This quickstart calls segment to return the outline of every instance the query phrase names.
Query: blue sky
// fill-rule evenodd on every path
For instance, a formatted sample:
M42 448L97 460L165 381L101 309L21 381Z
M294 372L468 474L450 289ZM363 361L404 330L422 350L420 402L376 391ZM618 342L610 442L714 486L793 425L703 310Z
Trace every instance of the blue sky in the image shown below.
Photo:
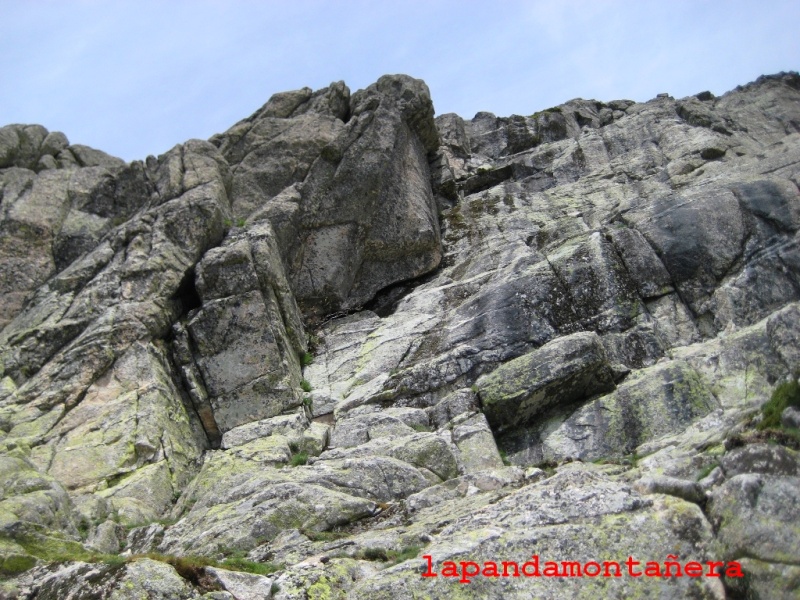
M0 0L0 123L36 123L66 133L71 142L87 144L128 160L159 154L190 138L206 138L254 112L275 92L308 86L316 89L343 79L354 92L387 73L406 73L428 82L437 114L455 112L468 119L483 109L499 115L528 114L576 97L609 100L623 98L645 101L664 91L678 98L708 89L717 95L766 73L800 69L800 3L796 0L752 1L686 0L661 1L547 0L477 2L469 1L247 1L88 1Z

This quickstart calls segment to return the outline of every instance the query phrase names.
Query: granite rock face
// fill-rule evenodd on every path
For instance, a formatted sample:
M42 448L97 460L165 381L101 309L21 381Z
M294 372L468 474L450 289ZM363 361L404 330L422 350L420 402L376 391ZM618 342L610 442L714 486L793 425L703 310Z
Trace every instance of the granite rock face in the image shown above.
M0 127L0 598L406 598L417 592L432 598L467 598L795 597L800 576L800 534L793 519L800 496L795 408L784 406L781 429L756 430L759 413L777 385L800 373L800 75L783 73L761 78L717 98L708 93L677 100L664 94L648 102L575 100L528 116L437 116L425 83L403 75L388 76L353 94L344 83L276 94L259 111L208 141L190 140L163 155L128 164L37 125ZM471 577L419 576L446 563L526 562L533 556L582 569L596 561L680 561L685 577ZM689 576L690 564L719 563L720 576Z

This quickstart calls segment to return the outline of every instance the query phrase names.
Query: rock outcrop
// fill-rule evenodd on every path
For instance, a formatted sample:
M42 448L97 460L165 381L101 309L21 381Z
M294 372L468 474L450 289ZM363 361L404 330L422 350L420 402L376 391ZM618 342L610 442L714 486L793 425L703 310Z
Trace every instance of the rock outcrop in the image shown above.
M796 407L779 405L778 425L757 429L759 409L800 373L800 75L781 72L716 97L706 92L679 101L664 94L646 103L574 100L529 116L435 116L426 84L406 76L387 76L353 95L343 82L274 95L259 111L208 141L191 140L160 156L128 164L33 124L0 127L0 598L406 598L418 593L431 598L795 597L800 586L800 533L794 520L800 492ZM533 555L569 570L554 578L466 573L491 563L531 561ZM624 562L629 558L651 566L659 575L635 578ZM589 570L617 562L625 573L595 578ZM669 561L679 563L686 576L661 576Z

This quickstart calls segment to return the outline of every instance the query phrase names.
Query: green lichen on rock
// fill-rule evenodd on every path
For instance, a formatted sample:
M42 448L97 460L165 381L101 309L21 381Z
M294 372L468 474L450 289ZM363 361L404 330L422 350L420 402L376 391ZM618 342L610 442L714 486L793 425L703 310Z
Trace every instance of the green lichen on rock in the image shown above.
M781 416L784 410L789 407L800 408L800 383L794 378L788 382L783 382L776 387L768 402L762 406L763 419L758 424L758 429L781 428Z

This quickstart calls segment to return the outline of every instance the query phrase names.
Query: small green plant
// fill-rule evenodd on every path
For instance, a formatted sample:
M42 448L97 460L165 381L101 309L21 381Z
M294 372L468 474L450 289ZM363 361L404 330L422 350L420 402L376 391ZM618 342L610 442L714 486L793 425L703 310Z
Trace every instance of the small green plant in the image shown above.
M81 539L86 539L89 533L91 526L87 521L82 520L78 523L77 527L81 537Z
M276 564L271 562L261 563L247 560L242 558L232 557L222 561L221 565L227 569L259 575L268 575L276 572L282 569L282 565Z
M505 466L511 466L511 464L507 456L507 454L505 450L501 449L499 449L499 453L502 461Z
M699 472L696 478L696 481L700 481L705 478L718 466L718 462L711 462L711 463L702 468Z
M395 564L415 558L422 548L415 546L410 547L407 547L400 551L388 550L387 552L388 560Z
M307 342L310 352L312 352L320 346L322 340L319 335L313 332L307 332Z
M299 452L291 455L290 463L292 467L296 467L306 465L308 461L308 454L305 452Z
M558 463L552 460L546 460L542 462L535 465L534 466L545 471L548 476L555 474Z
M389 560L388 555L386 550L382 548L366 548L358 553L359 558L364 560L375 561L380 561L385 562Z
M280 584L276 581L272 583L270 590L271 595L274 596L278 594L281 588L280 589Z
M415 546L410 546L399 551L390 549L376 548L366 548L359 552L357 556L364 560L385 562L389 562L395 564L415 558L422 548Z
M313 411L313 400L311 396L304 396L303 399L303 404L309 411Z
M317 542L330 542L335 541L347 536L347 534L342 532L328 531L317 531L306 529L301 529L301 533L307 537L312 541Z
M246 219L244 218L238 218L236 222L237 227L244 227L246 224Z
M309 352L305 352L301 355L300 359L301 365L304 367L310 366L313 362L314 359L312 354Z
M310 382L308 380L304 379L303 379L300 384L301 389L305 392L307 393L312 391L312 387Z
M429 432L431 431L431 427L427 425L415 423L411 425L412 429L417 432Z
M226 228L228 228L232 227L233 223L233 222L230 218L226 218L225 220L224 218L224 224Z
M791 381L782 383L776 387L769 401L762 406L763 419L758 425L758 429L762 430L769 429L781 429L781 415L786 408L790 406L800 409L800 384L794 379Z
M638 467L640 459L644 458L635 451L628 455L623 458L623 464L628 464L634 468Z

